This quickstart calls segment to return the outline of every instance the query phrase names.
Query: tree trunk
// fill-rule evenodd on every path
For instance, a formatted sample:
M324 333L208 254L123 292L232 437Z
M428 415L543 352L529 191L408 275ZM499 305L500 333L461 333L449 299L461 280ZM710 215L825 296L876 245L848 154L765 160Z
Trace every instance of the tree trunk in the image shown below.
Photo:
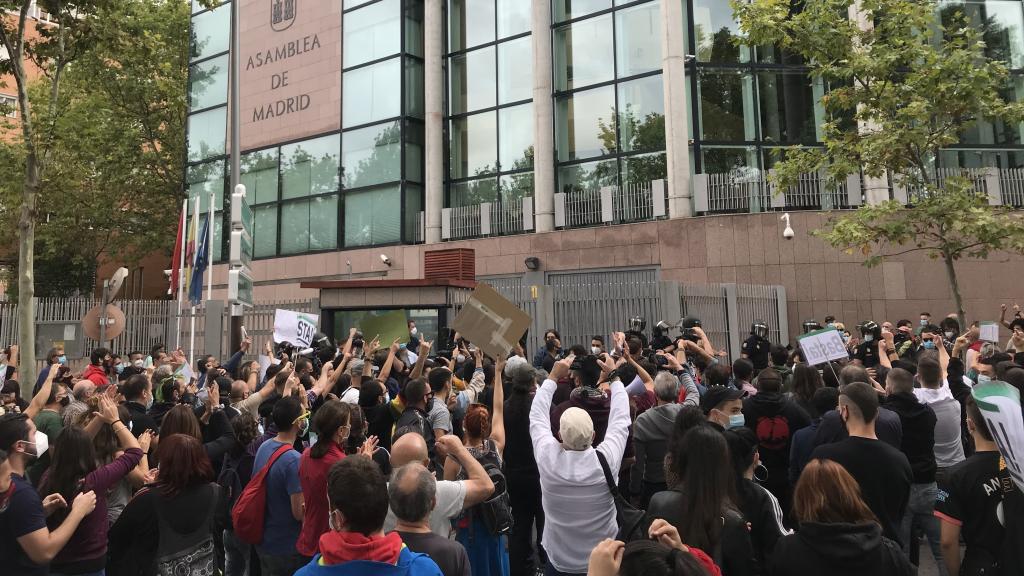
M943 253L943 258L951 291L956 309L957 318L960 325L960 329L961 333L967 329L961 293L959 288L957 274L955 268L954 261L951 255Z
M30 149L26 159L26 168L19 222L18 307L19 331L18 335L19 353L18 373L23 398L32 398L36 377L35 324L34 279L34 245L35 217L37 209L37 196L39 184L39 172L35 153Z

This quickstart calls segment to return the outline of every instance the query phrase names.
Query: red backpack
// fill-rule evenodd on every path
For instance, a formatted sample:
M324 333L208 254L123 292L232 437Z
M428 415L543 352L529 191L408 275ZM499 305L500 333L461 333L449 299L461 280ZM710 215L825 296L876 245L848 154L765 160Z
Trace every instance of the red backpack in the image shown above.
M284 445L277 449L270 457L267 464L253 477L239 496L231 512L232 522L236 536L243 542L253 545L261 544L263 538L266 504L266 477L276 461L282 455L292 449L292 445Z

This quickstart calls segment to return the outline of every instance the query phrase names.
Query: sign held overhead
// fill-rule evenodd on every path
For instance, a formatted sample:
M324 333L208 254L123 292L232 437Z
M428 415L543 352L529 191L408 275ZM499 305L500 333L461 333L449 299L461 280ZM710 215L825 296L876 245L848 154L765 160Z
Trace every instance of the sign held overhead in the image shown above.
M480 282L453 322L452 327L494 359L507 355L530 326L531 317L488 285Z

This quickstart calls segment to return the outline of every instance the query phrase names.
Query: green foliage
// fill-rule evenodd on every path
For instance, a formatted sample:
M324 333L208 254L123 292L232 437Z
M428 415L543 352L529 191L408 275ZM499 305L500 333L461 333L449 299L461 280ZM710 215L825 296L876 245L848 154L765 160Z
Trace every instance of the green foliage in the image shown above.
M88 45L63 71L56 108L50 109L51 79L43 78L29 88L33 124L44 128L47 161L39 191L35 282L38 295L62 295L76 288L88 292L99 256L106 252L119 264L130 265L153 250L172 250L183 187L181 161L184 155L184 129L187 106L186 98L189 2L182 0L135 0L101 5L89 20ZM0 205L18 205L25 151L20 141L0 144ZM16 246L16 211L0 211L0 244ZM62 268L73 281L69 283L58 277Z
M984 120L1012 127L1024 120L1024 103L1006 100L1010 81L1006 64L999 60L1007 51L988 46L984 40L1001 37L990 25L972 24L960 5L941 6L934 0L863 0L853 5L847 0L812 0L796 5L787 0L733 0L732 5L750 44L774 46L809 63L810 73L832 87L821 101L828 118L823 127L823 148L786 149L785 159L774 166L780 187L791 185L803 173L826 170L836 182L861 169L867 178L892 177L894 181L916 192L909 208L892 201L868 207L831 219L829 227L816 233L834 247L865 256L865 265L875 265L885 257L919 250L944 261L957 308L962 308L953 262L964 257L984 257L993 250L1023 250L1024 228L1018 218L1001 207L993 207L962 178L937 178L936 160L943 149L958 143L966 130Z

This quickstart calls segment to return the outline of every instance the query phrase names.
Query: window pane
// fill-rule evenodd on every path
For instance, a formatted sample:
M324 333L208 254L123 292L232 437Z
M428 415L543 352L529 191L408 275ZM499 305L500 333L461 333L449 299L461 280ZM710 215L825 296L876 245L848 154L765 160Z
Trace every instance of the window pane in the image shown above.
M732 62L747 61L749 57L748 48L734 45L733 38L740 36L739 26L733 18L733 13L729 0L693 0L694 37L697 48L697 57L699 61L718 62Z
M400 180L401 146L401 131L398 121L347 132L342 135L342 162L345 188L355 188Z
M664 96L662 86L662 77L658 75L643 78L618 85L620 148L622 152L645 150L661 150L665 148L664 119Z
M568 26L556 29L554 37L554 50L556 83L555 89L560 91L583 87L595 83L611 80L614 76L614 54L612 18L610 14L593 18Z
M337 247L338 231L338 195L333 195L311 199L310 213L309 236L309 247L311 251L332 249Z
M424 7L422 2L411 2L405 8L405 53L421 57L423 57L424 38Z
M649 3L631 8L616 11L616 41L617 73L620 78L661 69L661 32L659 2L649 2Z
M189 116L188 121L188 158L190 162L198 161L215 156L223 155L225 151L226 125L226 106Z
M532 37L527 36L519 39L498 44L498 105L519 101L532 99L533 78Z
M211 260L215 262L219 261L223 258L224 246L223 228L224 212L216 212L214 216L214 234L213 243L211 247Z
M452 58L450 70L451 82L451 114L458 114L495 106L495 47L489 47L474 51Z
M348 10L367 3L373 0L344 0L343 7L344 10Z
M558 171L559 192L567 193L576 190L598 190L602 187L616 185L617 181L617 162L613 160L608 160L561 167Z
M424 71L422 62L413 58L405 58L405 90L406 94L404 115L420 118L424 118Z
M817 141L815 115L815 97L811 79L805 73L788 72L782 73L758 72L758 92L760 104L761 138L780 143L804 143L811 144Z
M505 171L531 169L533 165L533 147L534 143L533 134L533 103L498 110L499 153L500 170Z
M260 204L270 202L276 202L278 198L278 148L245 154L241 158L241 183L246 186L246 198L252 204Z
M405 228L405 242L419 242L424 232L420 213L423 209L423 188L415 185L406 185L405 196L404 218Z
M450 7L449 50L453 52L462 50L493 41L495 29L495 21L494 0L451 0Z
M756 149L752 147L714 147L702 146L703 173L711 174L716 173L728 173L733 170L736 176L740 178L757 175L759 166Z
M460 183L451 185L450 207L458 207L474 205L486 202L494 202L497 198L497 180L493 178L485 178L483 179Z
M304 142L281 147L282 177L282 197L286 199L327 193L337 191L339 187L338 170L340 142L339 135L331 135Z
M554 0L554 22L560 22L575 18L604 9L612 7L612 0Z
M555 112L557 159L561 161L586 158L614 153L616 149L614 87L608 86L574 94L557 100Z
M506 202L519 201L524 197L529 196L533 196L534 190L534 175L532 171L527 173L514 174L501 177L500 182L500 191L502 200Z
M281 204L281 254L294 254L308 251L309 229L309 201Z
M1018 0L989 0L982 2L968 2L948 1L940 3L940 15L943 25L952 26L951 16L957 13L965 14L974 28L981 30L986 53L990 58L1003 61L1012 69L1024 68L1024 5Z
M423 149L424 143L424 128L422 124L410 121L405 123L405 131L404 135L405 149L406 171L404 178L406 181L423 182L423 171L424 153Z
M453 179L472 177L495 172L497 168L497 154L496 115L493 111L451 120L451 175Z
M228 77L228 55L220 57L192 66L190 72L190 110L197 110L223 104L227 101Z
M345 193L344 239L346 247L373 245L400 242L401 197L400 187L396 186L358 192Z
M211 56L228 50L230 37L230 3L194 17L191 21L191 59L195 60Z
M253 243L254 241L254 256L258 257L271 256L276 255L277 235L277 205L271 205L267 206L254 208L254 213L255 225Z
M363 8L344 14L344 68L350 67L398 53L400 49L401 33L401 21L399 9L399 0L383 0Z
M215 195L214 204L215 210L223 210L223 196L225 185L224 161L218 161L192 166L187 169L187 181L189 198L200 198L200 211L208 210L209 196L212 191ZM189 209L191 214L192 205L190 202Z
M531 31L532 2L521 0L497 0L497 16L498 38L503 38Z
M701 70L699 74L699 101L701 121L701 137L707 140L730 141L744 141L754 140L756 135L756 110L754 102L752 76L748 74L733 70Z
M401 58L395 58L374 65L347 72L343 76L343 127L355 126L389 118L400 116L401 92L400 88Z
M622 159L622 185L633 184L647 186L652 180L665 179L667 174L666 163L666 157L662 152L627 157Z

